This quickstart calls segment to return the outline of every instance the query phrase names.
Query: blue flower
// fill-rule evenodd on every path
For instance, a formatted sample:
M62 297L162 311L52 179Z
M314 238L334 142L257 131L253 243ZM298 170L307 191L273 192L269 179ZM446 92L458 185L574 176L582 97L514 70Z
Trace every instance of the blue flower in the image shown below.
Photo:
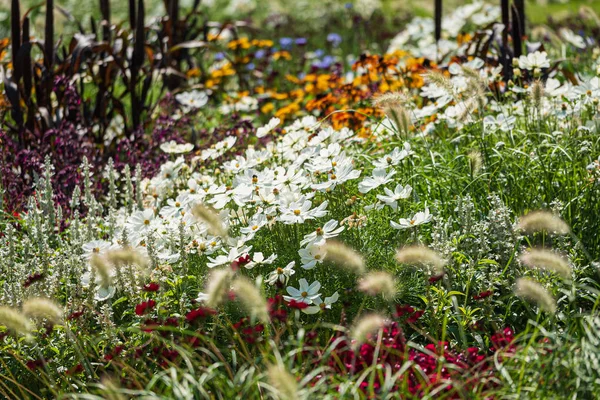
M322 60L314 62L312 66L318 68L322 69L326 69L330 67L334 62L335 61L333 57L329 55L326 55Z
M282 37L284 38L280 38L279 42L282 49L286 49L284 50L290 49L293 44L294 40L292 38L286 37Z
M265 57L266 51L264 49L260 49L256 51L254 57L257 59L261 59Z
M307 44L307 39L305 38L297 38L295 42L297 46L303 46Z
M333 47L337 47L342 42L342 38L339 34L335 33L331 33L327 35L327 42L329 42L331 43Z

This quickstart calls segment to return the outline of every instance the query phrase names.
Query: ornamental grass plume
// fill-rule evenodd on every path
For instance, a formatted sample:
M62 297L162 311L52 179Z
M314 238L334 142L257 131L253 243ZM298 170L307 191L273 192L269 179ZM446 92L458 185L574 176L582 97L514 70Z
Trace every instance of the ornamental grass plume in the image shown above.
M135 265L143 269L148 267L149 263L148 259L138 252L130 248L124 248L122 249L112 250L106 253L105 258L117 268L128 265Z
M424 74L424 78L427 83L431 83L436 85L442 88L446 91L448 95L454 96L454 88L452 83L449 78L445 76L442 72L436 71L431 71Z
M385 299L395 299L397 282L395 278L390 274L384 271L375 271L367 274L359 280L358 285L359 290L369 295L374 296L381 294Z
M228 236L228 233L217 211L212 208L205 205L201 203L197 203L192 209L192 213L194 216L207 224L209 233L216 236L223 237L223 238Z
M540 108L544 94L544 87L540 80L538 80L534 82L534 83L531 87L531 95L533 103L536 108Z
M0 306L0 325L4 325L8 329L14 333L28 337L29 337L34 328L34 326L31 321L20 312L10 307L6 306Z
M541 269L553 272L559 275L564 279L570 279L571 277L572 270L567 259L552 251L543 249L532 249L520 255L520 261L529 267L534 268Z
M63 318L63 309L51 299L38 297L28 299L23 303L22 308L23 313L29 317L34 318L44 318L55 324L62 322Z
M398 263L428 268L436 275L441 275L447 262L436 252L424 246L418 245L414 245L412 246L408 246L397 250L396 259Z
M365 271L365 262L362 256L353 249L341 242L333 240L328 240L324 245L319 248L319 251L322 255L323 259L344 268L357 275L362 275Z
M210 274L207 281L205 291L205 304L212 309L217 307L226 300L230 287L233 271L228 268L223 268L221 269L213 270Z
M267 377L269 382L278 392L276 398L284 400L295 400L299 398L298 391L298 384L294 376L288 372L284 366L280 364L271 364L267 370Z
M527 233L544 232L559 234L570 234L570 229L567 223L559 217L547 211L540 210L531 212L526 215L521 217L518 224L517 229Z
M97 275L100 279L101 286L105 288L111 286L112 282L112 267L105 258L97 254L93 254L90 259L90 263L92 267L96 270Z
M386 319L379 314L373 313L362 316L359 320L355 322L354 326L351 328L349 336L353 342L352 346L354 350L355 350L368 340L370 335L385 325Z
M264 297L255 285L245 277L237 277L232 283L233 290L235 294L239 299L242 305L251 315L251 319L257 319L266 325L269 321L269 310L268 305Z
M555 300L549 292L538 282L528 278L519 278L516 283L515 292L517 296L536 303L540 309L542 309L552 314L556 313L557 306Z
M482 168L483 162L482 153L478 150L472 150L467 155L472 176L478 176Z
M408 134L412 125L412 120L409 112L404 106L408 101L407 97L402 92L387 92L389 93L380 94L374 97L372 100L373 105L379 108L381 108L389 119L395 122L401 134Z

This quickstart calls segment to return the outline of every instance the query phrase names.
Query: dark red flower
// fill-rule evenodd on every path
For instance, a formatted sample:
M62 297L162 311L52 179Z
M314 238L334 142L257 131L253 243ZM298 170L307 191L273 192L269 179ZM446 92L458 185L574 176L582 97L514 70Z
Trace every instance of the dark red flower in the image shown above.
M408 305L396 305L396 310L395 317L399 318L408 315L412 314L414 312L414 308L412 306Z
M203 319L216 314L216 311L212 309L204 307L199 307L199 308L192 310L186 314L186 319L188 322L192 322L198 319Z
M303 302L299 302L293 299L286 304L291 308L299 309L300 310L305 309L310 306L307 303Z
M80 363L67 370L66 373L68 375L76 375L82 373L84 369L81 363Z
M144 314L155 307L156 303L154 300L147 300L149 301L142 302L136 305L135 310L136 315L140 316Z
M147 292L155 292L159 290L159 284L155 282L151 282L145 285L144 284L143 290Z
M479 300L484 299L493 295L493 291L489 290L478 293L472 297L475 300Z
M414 323L424 314L424 310L417 310L419 311L415 311L412 315L407 318L407 322L410 323Z
M83 315L84 311L85 310L81 310L79 311L75 311L70 314L67 316L67 320L74 320L78 319Z
M42 273L35 273L33 274L28 276L26 280L24 281L23 286L26 288L30 286L32 284L43 279L44 278L44 274Z
M440 273L442 274L435 275L430 277L428 280L429 283L434 283L442 279L444 275L444 273Z

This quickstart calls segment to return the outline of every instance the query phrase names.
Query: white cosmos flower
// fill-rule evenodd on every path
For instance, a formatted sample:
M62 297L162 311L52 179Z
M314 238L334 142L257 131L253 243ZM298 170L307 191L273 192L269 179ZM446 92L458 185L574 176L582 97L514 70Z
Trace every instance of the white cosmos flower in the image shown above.
M301 311L307 314L315 314L319 312L323 311L327 309L331 309L333 304L339 299L339 295L336 291L332 296L326 297L324 301L319 296L313 300L314 305L306 308Z
M408 219L400 218L399 223L393 222L395 221L390 221L390 225L395 229L406 229L410 228L426 223L430 222L432 216L429 212L429 208L425 208L425 212L417 212L412 219Z
M312 204L311 200L306 200L304 196L297 201L292 202L287 206L281 207L280 210L281 213L280 220L281 221L287 224L303 223L305 220L323 217L327 213L326 208L329 202L325 201L320 205L311 210Z
M186 109L197 109L202 107L207 104L209 98L206 92L197 90L185 92L175 95L175 99Z
M146 210L136 212L129 217L127 224L127 228L129 233L139 236L146 234L157 225L154 222L155 218L155 214L153 209L144 209Z
M358 186L361 193L367 193L372 190L391 181L391 177L397 173L393 170L387 174L386 168L377 168L372 172L372 176L364 179Z
M282 268L278 268L270 273L267 277L266 282L270 285L274 285L279 282L281 284L286 284L291 276L295 274L295 272L293 268L295 264L295 261L291 261L286 267Z
M412 191L412 187L409 185L404 186L398 184L392 192L389 188L384 188L385 195L377 195L377 198L384 203L392 208L393 210L397 210L398 200L407 199L411 195Z
M333 238L337 236L344 230L344 226L338 227L338 221L334 220L330 220L322 227L317 228L314 232L307 234L301 242L300 245L302 246L309 245L313 245L320 246L324 244L327 239Z
M399 147L394 148L392 152L381 158L377 160L373 163L374 167L384 169L389 167L398 165L401 161L410 156L414 154L409 143L406 142L401 150Z
M560 36L569 43L576 47L580 49L583 49L587 46L583 37L574 33L572 30L565 28L561 28L560 31Z
M84 252L83 257L86 259L90 259L93 254L101 255L105 253L110 250L118 248L117 246L107 241L101 240L95 240L90 242L83 244L82 248Z
M277 254L273 254L267 258L265 258L262 252L254 252L252 260L248 264L244 265L245 268L250 269L251 269L257 266L266 265L272 264L277 258Z
M314 268L318 264L323 263L324 257L324 253L321 247L314 245L310 245L305 248L299 250L298 253L300 255L302 264L301 267L308 270Z
M536 51L536 52L525 55L520 56L518 62L521 69L529 70L533 70L537 68L550 68L550 62L547 56L547 53L545 52Z
M257 128L256 137L261 138L265 136L278 126L281 121L280 119L275 117L276 118L271 118L271 120L265 126Z
M206 263L209 268L213 268L218 266L231 264L232 262L245 255L250 251L251 247L244 246L240 248L236 247L231 248L227 255L219 255L215 258L207 257L210 262Z
M309 285L306 279L302 278L299 282L300 285L298 289L291 287L287 287L286 290L290 296L283 296L286 301L294 300L298 302L303 302L309 305L313 303L313 300L320 296L319 292L321 285L318 281L314 281L313 283Z
M187 153L193 150L194 145L189 143L185 143L179 144L172 140L172 141L167 142L160 145L161 150L166 153L171 154L180 154Z

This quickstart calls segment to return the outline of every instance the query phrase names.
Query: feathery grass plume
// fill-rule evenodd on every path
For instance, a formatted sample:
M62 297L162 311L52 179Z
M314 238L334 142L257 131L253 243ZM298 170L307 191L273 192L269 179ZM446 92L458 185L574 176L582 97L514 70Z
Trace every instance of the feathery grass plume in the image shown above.
M31 321L20 312L10 307L4 306L0 306L0 324L17 334L23 335L29 337L34 328L34 326Z
M384 271L375 271L367 274L359 280L358 285L359 290L369 295L374 296L381 294L387 299L393 299L396 295L396 289L397 281L392 275Z
M105 258L97 254L93 254L90 260L90 265L94 268L96 272L98 277L100 278L101 286L105 288L111 286L112 282L112 267Z
M210 234L221 237L227 237L228 233L217 211L212 208L205 205L201 203L199 203L194 206L192 210L192 214L197 218L204 222L208 225L208 230Z
M518 229L527 233L532 233L545 231L549 233L562 234L566 234L570 233L570 229L567 223L559 217L549 212L540 210L531 212L526 215L521 217L518 224Z
M268 381L278 392L276 398L284 400L295 400L299 398L298 393L298 383L294 376L288 372L284 366L280 364L273 364L268 367L267 372Z
M239 299L242 305L251 315L252 319L256 318L266 325L269 321L268 305L264 297L255 285L245 277L237 277L232 283L233 291Z
M466 122L467 120L477 108L478 104L475 97L470 97L466 99L466 100L456 104L456 108L458 109L458 113L456 119L461 122Z
M544 88L540 80L536 80L538 81L535 81L531 88L531 95L533 103L536 108L540 108L543 96L544 96Z
M434 84L442 88L446 91L448 95L454 96L454 88L452 83L449 78L445 76L442 72L436 71L432 71L424 74L424 80L428 83Z
M524 264L532 268L542 269L554 272L561 276L563 279L571 279L571 269L568 260L552 251L543 249L532 249L527 252L522 254L520 257L520 261Z
M63 319L63 309L53 301L47 298L35 297L27 300L23 303L22 308L23 313L29 317L34 318L45 318L55 324L60 323Z
M324 259L344 268L353 273L359 275L365 272L365 263L363 257L353 249L341 242L333 240L328 240L324 245L320 247L319 252L322 253Z
M125 400L126 398L120 393L120 389L113 379L104 378L102 381L102 394L104 399L109 400Z
M379 314L373 313L362 316L358 321L357 320L351 329L349 336L353 342L352 346L355 351L359 347L365 342L369 339L369 335L378 330L386 324L386 319Z
M579 9L579 16L584 20L593 20L596 24L596 25L600 26L600 19L598 15L594 10L594 9L588 6L582 5Z
M401 106L406 103L408 100L405 94L397 91L388 92L375 95L371 100L372 104L383 109L388 108L392 108L396 107Z
M516 280L515 294L520 297L534 302L542 309L550 313L554 314L557 308L555 300L549 292L538 282L528 278L520 278Z
M212 271L208 277L205 289L206 298L205 302L208 307L215 308L217 307L226 300L229 289L230 289L231 279L233 275L233 271L230 268L226 267Z
M135 265L143 269L148 267L149 263L148 259L138 252L130 248L123 248L109 251L105 254L105 258L117 268L128 265Z
M409 112L404 105L408 102L407 96L400 92L388 92L375 96L372 100L372 104L377 107L382 109L386 115L390 120L394 121L401 134L408 134L412 125L412 121Z
M432 269L434 274L438 275L443 273L443 269L447 262L435 251L420 245L415 245L411 246L407 246L396 251L396 258L397 262L410 265L424 267L428 269Z
M468 158L472 176L477 176L481 170L483 162L482 155L480 151L478 150L471 150L467 156Z

